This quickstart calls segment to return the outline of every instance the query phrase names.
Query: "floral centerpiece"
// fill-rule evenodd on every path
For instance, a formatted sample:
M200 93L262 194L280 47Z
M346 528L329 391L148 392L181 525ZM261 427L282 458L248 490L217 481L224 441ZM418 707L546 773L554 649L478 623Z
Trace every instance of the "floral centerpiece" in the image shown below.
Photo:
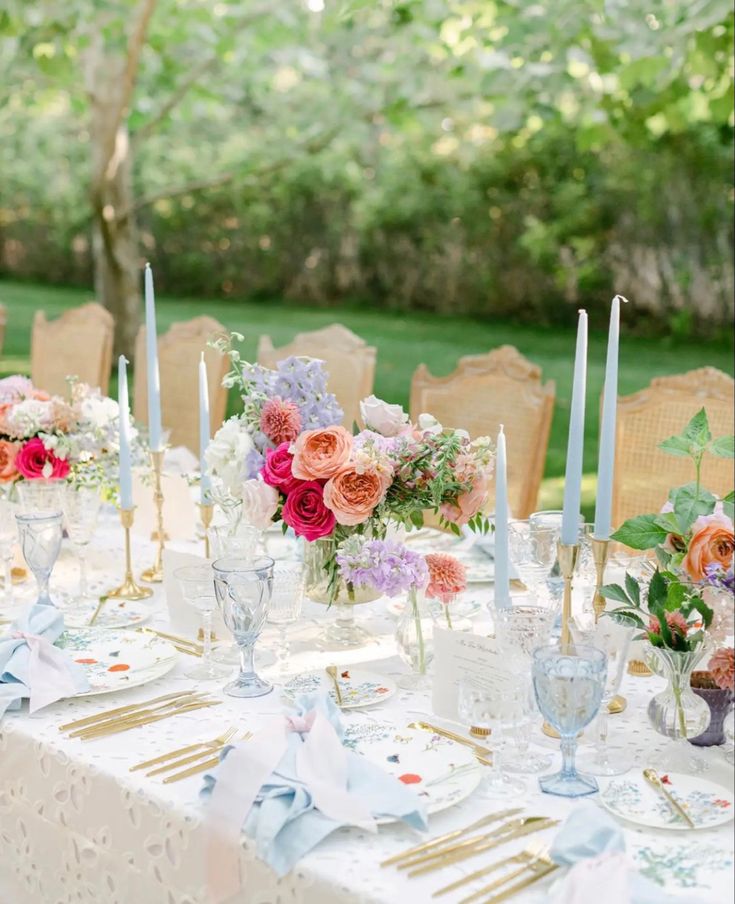
M113 495L117 483L118 425L118 405L116 401L73 379L69 379L70 393L68 399L51 395L33 385L26 376L14 375L0 380L0 483L9 486L21 481L63 479L74 485L99 487L106 495Z
M350 602L356 582L340 568L338 556L345 543L356 536L369 540L385 540L392 527L421 527L425 510L436 512L443 522L459 534L461 525L468 524L474 529L488 530L482 507L486 504L494 454L488 437L471 440L465 431L443 428L431 415L421 415L414 425L402 408L371 396L360 404L365 428L354 435L340 425L343 413L326 387L326 374L321 361L289 357L273 370L243 362L231 343L222 342L219 348L229 354L233 367L225 379L226 385L240 387L244 412L226 422L211 443L206 457L216 491L247 502L243 507L243 518L280 522L319 551L326 601Z
M626 574L625 586L609 585L601 589L604 596L621 604L609 613L613 617L642 630L638 638L649 642L653 655L649 664L656 670L657 665L669 679L668 689L650 702L649 713L659 729L672 736L691 738L698 733L696 714L702 715L702 709L691 705L690 679L692 671L706 654L722 647L733 630L733 553L735 546L733 527L733 492L721 500L702 486L700 478L702 461L706 453L733 458L733 437L712 438L706 413L703 408L692 419L681 434L666 440L659 446L672 455L692 457L696 481L671 490L662 512L641 515L628 520L612 535L614 539L634 549L654 551L659 565L650 580L644 602L640 583Z

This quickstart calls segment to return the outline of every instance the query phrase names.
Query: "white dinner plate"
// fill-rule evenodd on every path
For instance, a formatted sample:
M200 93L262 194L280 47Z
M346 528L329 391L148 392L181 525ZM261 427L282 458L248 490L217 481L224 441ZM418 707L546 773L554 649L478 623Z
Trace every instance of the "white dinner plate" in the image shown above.
M396 692L396 684L388 677L365 670L346 667L338 670L339 681L342 698L341 708L346 709L367 707L381 703L393 696ZM317 670L298 675L288 681L283 689L285 695L293 699L302 694L308 694L321 690L327 690L332 700L336 703L336 695L331 678L323 671Z
M154 634L132 632L121 630L92 627L79 629L73 628L64 631L54 645L64 650L71 659L83 668L91 689L76 696L82 697L108 693L142 685L160 678L173 668L177 660L176 650L171 644Z
M131 601L120 599L108 599L103 606L95 620L93 627L110 629L115 628L135 627L144 623L152 615L152 609L150 605L139 601ZM62 608L64 616L64 623L67 628L79 628L90 627L89 623L98 605L97 601L84 601L86 602L67 605Z
M600 796L601 803L613 814L635 824L652 828L679 830L692 830L681 817L676 815L661 793L646 782L642 775L629 775L612 781ZM680 803L694 823L696 829L705 829L724 824L733 819L733 794L722 786L697 776L671 772L661 776L667 791Z
M470 796L481 782L483 768L476 760L471 749L444 737L420 730L396 727L387 723L370 721L346 726L343 745L362 755L414 790L425 804L429 815L445 810ZM388 824L398 820L387 818L378 820L378 824Z

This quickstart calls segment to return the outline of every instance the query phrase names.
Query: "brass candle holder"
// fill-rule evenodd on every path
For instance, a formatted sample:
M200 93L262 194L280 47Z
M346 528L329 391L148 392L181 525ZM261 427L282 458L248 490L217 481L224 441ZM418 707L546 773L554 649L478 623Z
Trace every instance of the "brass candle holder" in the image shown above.
M135 601L149 598L153 593L152 588L142 587L137 584L133 576L130 532L134 519L134 508L120 510L120 519L124 530L125 542L125 570L123 583L118 587L107 592L106 596L110 598L118 598Z
M162 490L162 470L165 452L165 447L163 449L150 452L151 461L154 477L154 491L153 496L156 509L156 530L154 535L157 542L156 554L153 565L141 573L141 580L150 583L160 583L163 579L163 552L166 538L163 517L163 508L164 498Z
M579 554L579 544L566 544L559 542L558 547L558 558L560 573L564 582L563 598L561 620L561 635L560 642L563 649L568 648L571 642L570 624L572 613L572 593L573 577Z
M199 505L201 521L204 529L205 558L210 559L210 540L209 529L213 520L214 508L213 504L209 503L207 504L203 503Z
M593 604L596 623L605 611L606 607L606 601L600 592L604 583L604 576L609 550L609 540L590 537L590 541L596 572L596 583Z

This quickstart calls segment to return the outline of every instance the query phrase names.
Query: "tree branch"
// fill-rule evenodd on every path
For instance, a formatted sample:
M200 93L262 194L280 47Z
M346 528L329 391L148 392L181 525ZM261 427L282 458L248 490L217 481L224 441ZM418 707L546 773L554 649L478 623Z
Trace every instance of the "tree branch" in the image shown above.
M136 146L146 137L152 133L161 122L165 119L184 97L189 90L205 73L219 62L219 57L215 55L205 60L192 70L190 74L182 80L170 97L155 114L138 128L133 135L131 140Z

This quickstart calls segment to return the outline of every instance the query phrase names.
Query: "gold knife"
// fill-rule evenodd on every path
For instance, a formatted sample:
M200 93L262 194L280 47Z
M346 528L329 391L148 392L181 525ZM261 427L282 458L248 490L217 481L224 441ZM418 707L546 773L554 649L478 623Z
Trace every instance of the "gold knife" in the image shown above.
M146 716L136 720L118 723L102 728L98 731L92 732L79 736L81 740L90 740L115 734L185 713L222 704L220 700L200 700L185 704L177 708L168 710L162 713Z
M194 694L194 690L188 690L168 694L149 700L104 711L59 726L59 731L65 731L81 727L105 720L114 716L121 715L128 713L166 701Z
M513 831L466 848L447 855L438 857L435 862L431 862L411 871L406 875L413 877L442 868L447 865L469 858L497 847L511 840L558 825L558 821L539 817L531 817L527 823Z
M435 847L444 845L469 832L475 831L495 821L509 818L523 811L521 807L488 815L464 828L455 830L404 851L381 862L380 866L388 866L404 859L410 859Z
M492 751L488 748L477 744L473 741L456 733L451 731L424 721L417 721L409 723L408 727L425 731L440 735L470 748L477 754L484 757L492 757Z
M689 815L682 806L664 786L662 780L654 769L650 768L643 769L643 777L647 782L662 794L672 810L688 824L692 828L696 828L695 824Z
M422 854L417 857L412 857L398 865L398 869L407 869L456 852L474 846L491 838L495 838L512 832L520 828L532 819L538 819L542 817L523 817L516 819L510 819L491 831L470 837L462 841L443 846L437 850Z
M148 706L136 709L131 712L115 715L86 726L74 729L68 733L70 738L110 728L110 727L150 715L162 710L170 709L174 710L178 706L201 699L207 695L200 693L189 693L182 696L162 702L154 706Z

